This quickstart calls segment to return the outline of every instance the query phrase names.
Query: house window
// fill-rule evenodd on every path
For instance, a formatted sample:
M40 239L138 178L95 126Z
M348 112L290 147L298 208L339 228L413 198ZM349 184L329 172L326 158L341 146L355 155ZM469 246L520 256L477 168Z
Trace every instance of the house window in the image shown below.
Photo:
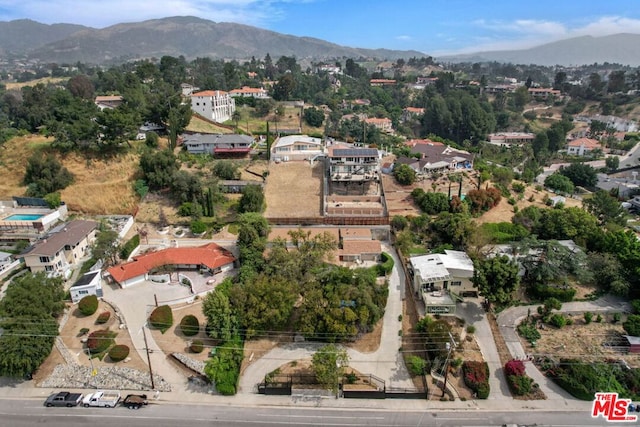
M452 281L451 284L451 286L461 286L462 284L462 282L460 281Z
M64 248L64 250L68 251L71 250L71 245L65 245Z
M41 263L48 263L49 261L49 257L40 257L39 259Z
M54 267L49 265L48 265L46 266L45 267L45 271L49 272L54 271Z
M79 292L78 290L78 295L86 295L90 292L87 290L80 290Z

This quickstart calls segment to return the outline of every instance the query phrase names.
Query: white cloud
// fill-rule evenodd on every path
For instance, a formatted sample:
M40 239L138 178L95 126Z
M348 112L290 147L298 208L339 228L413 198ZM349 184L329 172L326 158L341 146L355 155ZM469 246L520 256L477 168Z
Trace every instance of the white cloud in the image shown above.
M259 26L283 17L282 3L308 3L316 0L157 0L151 1L115 0L83 0L80 7L78 0L0 0L0 19L7 20L28 17L39 22L48 23L75 23L99 28L122 22L134 22L171 16L194 16L218 22L233 22Z
M406 41L412 40L412 37L408 35L400 35L395 37L397 40Z

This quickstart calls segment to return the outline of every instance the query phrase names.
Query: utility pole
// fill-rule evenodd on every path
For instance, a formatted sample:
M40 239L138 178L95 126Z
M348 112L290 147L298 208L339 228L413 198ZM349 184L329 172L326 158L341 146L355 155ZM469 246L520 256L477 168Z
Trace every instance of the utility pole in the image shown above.
M146 325L145 326L144 324L142 329L145 348L147 358L149 367L149 372L151 384L151 388L155 391L155 387L153 375L151 362L150 357L150 351L148 347L145 329Z
M451 354L455 346L455 342L450 332L449 333L450 342L446 343L447 349L448 351L447 358L444 365L445 372L444 373L444 381L442 393L442 397L444 397L446 392L446 388L448 376L449 369L448 369L451 357Z

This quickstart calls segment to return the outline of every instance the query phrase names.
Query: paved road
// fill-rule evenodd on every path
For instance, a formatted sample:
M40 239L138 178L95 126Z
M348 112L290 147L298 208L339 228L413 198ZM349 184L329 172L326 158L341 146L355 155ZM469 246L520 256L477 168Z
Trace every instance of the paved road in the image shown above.
M41 400L16 401L12 400L0 400L0 424L4 426L23 427L43 424L49 427L69 427L78 426L107 427L119 424L133 427L216 426L271 426L275 425L302 426L497 426L510 423L533 425L576 426L603 425L603 419L591 419L588 407L578 410L498 410L478 411L474 409L458 411L427 409L424 401L422 409L404 408L396 401L396 408L381 408L376 401L370 401L361 409L351 408L308 407L316 402L296 402L300 407L272 407L258 406L251 409L221 404L215 405L199 405L153 404L138 411L129 410L121 407L113 409L97 408L43 408ZM323 399L330 405L340 401Z

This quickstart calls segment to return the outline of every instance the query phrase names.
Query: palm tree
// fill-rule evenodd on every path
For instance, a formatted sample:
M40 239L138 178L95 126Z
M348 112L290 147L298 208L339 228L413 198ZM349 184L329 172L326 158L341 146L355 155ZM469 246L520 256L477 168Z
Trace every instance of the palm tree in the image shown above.
M238 124L241 119L242 119L242 115L239 110L235 110L232 114L232 119L235 123L236 133L238 129Z

